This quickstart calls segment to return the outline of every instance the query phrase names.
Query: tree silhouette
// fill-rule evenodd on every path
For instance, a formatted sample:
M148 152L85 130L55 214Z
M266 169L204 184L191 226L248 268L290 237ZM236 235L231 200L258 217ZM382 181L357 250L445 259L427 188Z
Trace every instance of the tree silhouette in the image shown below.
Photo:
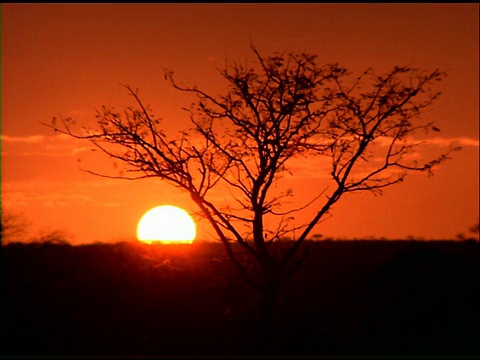
M230 259L250 285L261 292L260 323L269 324L280 287L308 254L308 247L299 252L300 247L315 226L345 193L367 191L380 195L383 188L401 182L410 171L431 172L435 166L449 158L450 152L460 148L446 149L443 153L424 163L418 163L411 155L420 150L413 136L418 131L439 130L431 123L421 122L421 115L441 94L432 88L446 75L438 69L430 72L408 67L395 67L386 74L376 75L371 68L356 77L338 64L319 65L316 56L305 53L298 54L293 52L263 56L252 46L256 61L244 66L235 62L219 71L229 86L226 95L215 97L195 87L185 86L175 81L174 73L164 68L165 78L180 92L194 95L196 100L187 111L194 127L174 138L168 137L161 129L161 121L139 97L138 90L125 86L134 99L134 106L127 107L122 113L104 105L97 113L98 129L75 130L73 118L54 118L50 126L58 132L88 141L116 161L123 163L125 171L116 175L102 174L85 170L100 176L125 179L159 178L188 193L223 244ZM321 191L304 207L288 210L282 208L286 198L292 196L292 191L278 192L274 186L289 171L289 167L300 157L308 157L312 162L329 161L332 186ZM316 214L307 224L295 227L291 221L291 215L315 203ZM211 200L212 189L227 191L236 206ZM298 236L287 244L277 241L294 230ZM278 228L273 230L265 226L266 218L277 220ZM249 231L241 231L244 225Z
M70 236L67 232L59 229L42 228L36 236L29 235L29 229L31 225L31 221L26 217L24 213L12 211L9 209L0 209L1 219L1 241L3 245L14 242L33 243L45 243L68 244Z
M30 223L23 213L19 213L8 210L3 208L0 209L1 219L1 240L2 244L19 241L25 241L28 230Z
M477 223L470 227L469 230L470 235L471 233L472 238L477 240L478 241L480 237L479 238L480 228L480 224L478 221Z

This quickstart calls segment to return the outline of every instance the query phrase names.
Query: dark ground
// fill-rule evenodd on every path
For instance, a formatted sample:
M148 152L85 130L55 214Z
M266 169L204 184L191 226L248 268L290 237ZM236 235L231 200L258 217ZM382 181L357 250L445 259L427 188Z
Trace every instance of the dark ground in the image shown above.
M133 243L103 244L72 246L65 244L12 244L2 246L2 328L1 355L63 355L137 355L252 355L258 352L250 344L253 324L252 311L256 299L224 256L221 244L167 245L149 245ZM417 241L324 241L312 243L309 257L282 294L275 325L277 331L273 354L293 356L310 355L392 355L469 356L480 355L480 243L472 241L421 242Z

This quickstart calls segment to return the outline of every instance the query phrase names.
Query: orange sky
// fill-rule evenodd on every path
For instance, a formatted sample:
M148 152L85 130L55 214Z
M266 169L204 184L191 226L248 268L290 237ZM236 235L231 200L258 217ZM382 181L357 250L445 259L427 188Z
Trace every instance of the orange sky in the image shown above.
M250 37L263 55L285 50L304 51L319 55L320 63L337 62L357 73L371 66L382 73L397 65L411 64L419 68L449 70L449 76L440 85L443 95L426 116L425 120L434 120L442 131L433 135L436 144L458 144L464 148L430 178L423 174L412 174L402 184L386 189L384 196L346 194L333 209L331 218L317 227L313 232L336 237L367 237L404 238L409 235L431 239L453 238L478 221L479 47L479 4L197 4L2 4L2 208L25 214L32 222L32 236L41 229L62 229L71 234L74 243L133 239L138 219L151 207L167 203L193 210L193 205L187 196L168 185L154 181L132 182L99 178L80 171L77 159L110 170L112 166L109 160L88 151L90 145L55 136L52 131L40 124L60 115L75 117L81 124L93 124L96 109L105 104L120 107L131 103L120 83L139 88L142 97L164 121L168 130L180 130L189 126L188 117L180 108L189 104L189 99L183 98L163 80L162 66L174 70L177 80L200 87L215 94L220 93L224 85L215 68L223 67L226 59L244 61L253 57L249 47ZM312 164L304 163L285 184L293 187L297 204L308 201L312 188L320 188L323 174L310 171ZM313 206L299 216L301 224L313 214ZM199 237L209 237L205 227L199 224Z

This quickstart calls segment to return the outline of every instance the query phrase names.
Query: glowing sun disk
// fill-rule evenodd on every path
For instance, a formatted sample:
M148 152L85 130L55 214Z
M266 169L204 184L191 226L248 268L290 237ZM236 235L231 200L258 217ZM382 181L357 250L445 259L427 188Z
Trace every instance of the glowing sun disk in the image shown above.
M192 243L196 235L196 226L189 214L184 209L169 205L163 205L151 209L144 214L137 225L137 236L138 240L149 243L155 242L170 243Z

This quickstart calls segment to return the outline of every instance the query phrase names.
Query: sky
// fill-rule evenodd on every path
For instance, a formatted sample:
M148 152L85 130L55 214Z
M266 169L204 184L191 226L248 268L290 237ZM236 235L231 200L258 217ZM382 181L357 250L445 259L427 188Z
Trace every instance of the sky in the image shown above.
M187 195L158 180L121 181L97 177L80 170L90 165L108 172L114 167L109 159L90 151L91 145L57 135L41 123L50 123L54 116L72 116L79 124L94 125L95 111L103 105L112 105L119 109L133 104L121 84L127 84L139 89L140 95L162 119L166 130L175 131L189 128L188 115L181 109L191 102L172 88L163 78L163 67L173 70L177 80L219 95L226 87L217 69L224 67L226 60L243 62L253 60L250 41L265 55L286 51L305 52L318 55L320 63L338 63L357 74L371 67L381 74L398 65L409 65L430 70L438 68L448 71L448 77L438 85L443 94L425 116L425 121L433 121L442 132L431 134L432 147L453 145L464 147L430 177L423 173L409 175L403 183L386 189L383 196L375 196L370 193L346 194L331 210L331 217L317 226L312 233L335 238L377 238L402 239L410 236L427 239L452 239L479 221L479 170L479 4L111 4L2 4L1 39L2 210L23 214L30 222L29 232L33 235L56 229L66 232L74 244L98 241L110 242L134 239L137 224L143 214L152 207L165 204L177 205L190 212L197 210ZM294 205L306 203L321 186L326 174L319 171L314 162L297 162L292 176L284 182L294 190ZM315 213L315 203L297 216L298 224L307 222ZM198 239L211 239L213 235L207 224L198 223Z

